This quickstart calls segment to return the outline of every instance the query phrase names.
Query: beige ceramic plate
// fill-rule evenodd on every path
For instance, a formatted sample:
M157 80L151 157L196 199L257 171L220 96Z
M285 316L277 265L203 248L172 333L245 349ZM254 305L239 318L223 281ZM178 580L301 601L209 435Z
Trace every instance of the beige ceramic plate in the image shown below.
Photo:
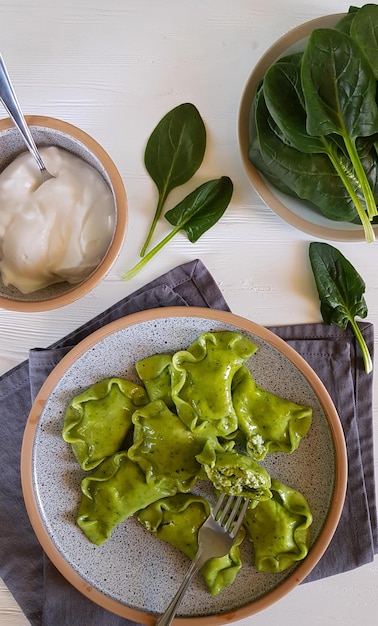
M188 560L175 549L153 537L133 519L121 524L106 543L99 547L90 543L75 523L82 472L74 458L70 447L60 438L66 406L75 394L102 378L115 375L136 379L134 365L136 361L154 353L175 351L186 347L204 331L231 330L242 332L256 342L258 350L248 364L258 383L275 393L313 408L313 421L310 431L294 454L271 454L266 466L277 478L302 492L308 500L313 513L312 546L308 556L301 564L282 574L258 574L251 563L252 550L250 542L243 543L244 564L234 584L214 598L207 592L200 576L193 582L182 604L177 624L194 626L229 623L260 611L283 597L308 575L323 554L333 535L341 513L346 489L346 449L340 421L328 393L314 372L298 354L276 335L252 322L229 313L199 308L174 307L143 312L123 318L97 331L72 350L53 371L37 396L26 426L23 443L21 468L23 492L30 519L42 547L61 573L83 594L106 609L138 622L154 624L156 614L163 612L188 567Z
M238 134L241 156L248 178L259 195L268 206L278 215L287 222L297 228L316 237L336 241L365 241L363 227L354 224L329 220L318 211L312 204L289 196L274 188L252 164L248 157L250 139L255 133L253 118L251 120L251 111L255 93L268 68L279 58L290 53L304 50L306 40L313 30L317 28L333 28L344 14L333 14L312 20L297 27L285 34L270 47L260 59L250 75L243 92L240 104L238 120ZM373 228L378 236L378 225Z

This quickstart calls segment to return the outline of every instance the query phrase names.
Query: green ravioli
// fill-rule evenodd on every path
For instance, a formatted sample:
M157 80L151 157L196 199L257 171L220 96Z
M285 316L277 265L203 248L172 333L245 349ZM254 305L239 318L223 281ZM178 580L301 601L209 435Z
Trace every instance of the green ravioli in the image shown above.
M206 434L212 436L227 437L235 433L238 427L237 417L233 405L231 390L232 382L235 373L250 357L257 349L257 345L241 334L228 331L203 333L187 350L176 352L172 358L172 397L177 413L184 423L194 432Z
M243 334L228 331L203 333L189 348L172 354L156 354L135 363L142 385L119 378L107 378L93 385L73 399L67 408L62 435L71 446L82 469L90 470L81 482L82 495L77 516L77 524L94 544L100 545L108 539L118 524L135 515L146 528L193 559L198 549L198 530L210 513L210 506L204 498L188 493L200 479L218 492L250 498L250 506L243 527L227 556L209 560L201 570L209 590L214 595L232 584L241 566L239 546L247 532L253 544L256 570L263 572L281 572L306 556L310 545L311 512L305 498L298 492L272 478L259 462L269 453L295 451L311 426L312 412L310 408L276 396L256 384L246 363L258 347Z
M156 354L148 357L136 363L136 370L146 389L150 401L159 400L163 400L170 409L174 409L174 404L172 400L171 389L171 372L172 356L165 354Z
M171 411L162 400L156 400L141 408L133 413L134 435L133 445L129 449L129 457L138 464L144 473L148 484L166 485L170 489L174 488L185 492L192 488L201 473L201 465L196 459L196 455L200 453L206 441L203 436L191 432L175 413Z
M271 498L270 488L271 482L270 476L267 471L250 457L231 448L230 443L228 449L213 445L208 441L203 450L196 458L201 463L208 478L213 484L215 489L226 494L247 497L255 502Z
M155 534L158 538L171 544L193 560L198 548L198 530L210 513L210 505L204 498L190 494L179 494L157 501L138 513L138 519L147 529ZM210 559L201 570L210 593L215 595L233 583L238 572L242 565L239 547L245 536L245 532L243 528L238 534L233 545L228 553L223 557Z
M248 368L244 366L236 374L233 381L232 397L238 420L239 428L246 440L247 451L257 461L263 460L268 453L280 452L291 453L297 449L301 440L307 433L311 425L312 415L311 408L303 406L277 396L258 386L254 380Z
M80 394L74 397L67 408L62 433L63 439L71 445L76 458L83 470L91 470L102 462L105 458L110 456L122 448L125 438L132 424L131 418L136 408L147 403L148 399L145 389L141 386L127 380L116 378L107 378L93 385Z
M256 507L248 509L244 523L254 547L254 563L257 570L263 572L280 572L290 567L296 562L303 559L307 555L310 544L310 526L312 522L312 517L309 506L304 496L297 491L272 478L271 489L273 496L270 500L258 503Z
M175 488L168 489L164 486L155 484L150 485L146 482L144 474L136 463L130 460L126 451L122 451L107 459L90 474L83 479L81 485L82 497L78 512L77 523L91 541L97 545L101 544L109 538L112 532L117 525L158 499L175 493Z

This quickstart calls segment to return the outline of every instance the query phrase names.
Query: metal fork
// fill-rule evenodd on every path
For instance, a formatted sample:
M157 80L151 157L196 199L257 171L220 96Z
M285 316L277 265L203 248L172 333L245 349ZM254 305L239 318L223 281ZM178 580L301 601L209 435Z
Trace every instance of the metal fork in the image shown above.
M222 494L209 516L199 529L198 536L198 549L196 555L177 592L164 613L157 621L155 626L169 626L172 622L187 589L192 579L201 568L210 558L225 556L230 549L241 526L250 500L241 497L229 496Z
M0 53L0 99L22 136L27 147L32 154L36 161L40 170L42 184L48 180L55 177L48 171L35 143L22 112L4 61Z

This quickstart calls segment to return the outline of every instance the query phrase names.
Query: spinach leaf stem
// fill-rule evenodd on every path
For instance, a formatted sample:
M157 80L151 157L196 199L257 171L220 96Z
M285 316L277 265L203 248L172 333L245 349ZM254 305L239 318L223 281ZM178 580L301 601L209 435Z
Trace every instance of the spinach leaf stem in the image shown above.
M134 277L147 263L150 260L162 249L164 245L168 243L173 237L182 227L181 223L180 225L172 230L153 248L146 254L144 255L138 263L125 273L121 276L123 280L128 280Z
M143 257L145 256L147 249L151 240L156 227L158 221L161 215L163 207L166 201L167 193L162 193L164 194L159 194L159 198L157 206L154 217L151 224L148 234L142 248L140 252L140 256Z
M180 230L184 230L190 242L194 243L210 228L221 218L231 199L233 191L233 184L230 178L226 176L223 176L218 179L211 180L204 183L188 195L179 203L165 214L165 218L173 226L172 230L133 267L122 276L123 280L128 280L137 274L149 260L153 258Z
M363 336L359 327L356 321L352 316L349 320L361 350L365 369L365 371L368 375L372 370L372 360L370 354Z
M343 138L350 158L356 174L361 185L361 189L366 203L367 213L370 220L374 217L378 215L376 204L371 187L370 186L365 171L362 166L360 158L356 149L355 143L347 133Z
M329 150L327 153L333 165L344 185L354 204L359 216L361 223L363 227L366 241L370 243L375 242L375 234L372 225L366 212L360 201L356 192L348 177L341 166L333 151ZM371 191L370 187L369 185L370 193Z

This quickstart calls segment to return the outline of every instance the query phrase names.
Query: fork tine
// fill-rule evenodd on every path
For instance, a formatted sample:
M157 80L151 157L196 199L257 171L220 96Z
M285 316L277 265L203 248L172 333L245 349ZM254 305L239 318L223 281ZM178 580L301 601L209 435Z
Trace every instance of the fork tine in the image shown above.
M231 533L232 536L235 537L240 529L240 528L242 524L249 505L249 500L247 497L244 501L243 505L239 513L239 516L235 523Z
M233 522L237 515L242 499L239 495L239 497L237 497L235 502L233 505L233 507L228 519L224 527L227 532L229 531ZM230 502L231 506L232 502Z
M213 514L215 518L221 507L226 496L226 494L224 493L222 493L219 498L213 509Z
M227 501L221 513L221 514L217 520L221 525L225 527L225 523L226 517L232 507L235 496L229 496Z
M230 532L231 527L236 518L238 518L230 534L235 537L243 521L249 502L248 500L240 496L228 496L228 499L222 511L221 509L227 494L222 493L213 510L213 516L224 528L228 532ZM240 504L244 501L243 506L240 511ZM221 510L221 514L217 519L217 515ZM229 517L227 518L228 513Z

